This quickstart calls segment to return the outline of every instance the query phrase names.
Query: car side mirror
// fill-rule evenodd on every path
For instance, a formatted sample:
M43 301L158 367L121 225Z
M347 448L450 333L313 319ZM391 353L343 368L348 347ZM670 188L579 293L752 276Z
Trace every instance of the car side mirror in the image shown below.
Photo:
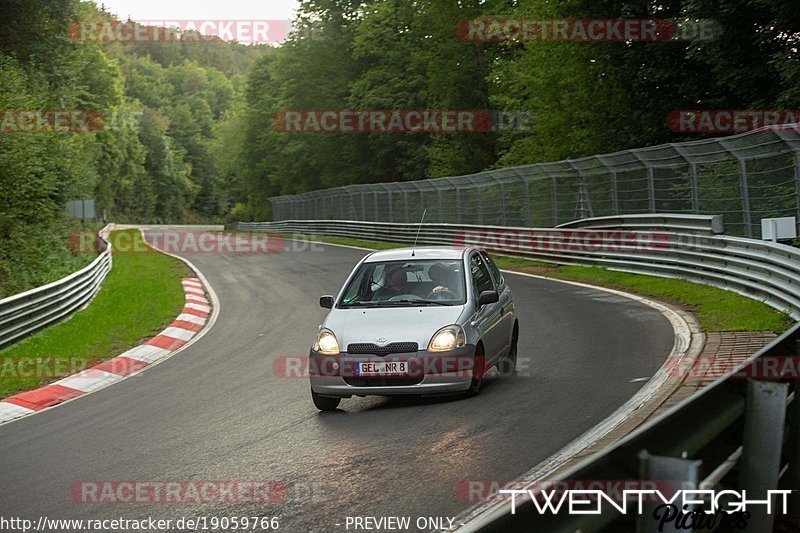
M497 291L493 290L489 290L487 291L482 291L479 296L478 305L481 306L488 304L495 303L499 301L499 295Z
M332 308L334 304L334 300L333 296L329 295L325 295L320 297L319 301L320 307L328 309L332 309Z

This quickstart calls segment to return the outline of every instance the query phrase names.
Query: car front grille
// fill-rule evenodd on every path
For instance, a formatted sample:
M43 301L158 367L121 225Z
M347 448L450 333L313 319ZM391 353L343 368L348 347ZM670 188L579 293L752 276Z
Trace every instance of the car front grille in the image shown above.
M414 342L393 342L383 346L379 346L373 343L352 343L347 346L347 354L358 354L384 356L391 354L413 353L418 351L418 343Z

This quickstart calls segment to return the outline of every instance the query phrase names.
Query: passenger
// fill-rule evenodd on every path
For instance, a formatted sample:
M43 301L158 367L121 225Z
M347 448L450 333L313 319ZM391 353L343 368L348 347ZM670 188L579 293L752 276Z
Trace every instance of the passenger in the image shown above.
M407 278L405 270L400 266L397 265L393 266L387 266L385 275L386 285L376 291L373 300L386 300L399 295L407 294Z

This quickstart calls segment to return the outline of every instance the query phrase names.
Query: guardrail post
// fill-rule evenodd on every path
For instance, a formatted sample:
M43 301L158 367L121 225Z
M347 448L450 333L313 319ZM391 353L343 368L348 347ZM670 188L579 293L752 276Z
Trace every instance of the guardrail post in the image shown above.
M364 191L360 193L361 201L361 215L360 220L364 221L368 220L366 218L366 203Z
M642 490L646 490L644 484L648 482L655 482L654 490L660 490L665 498L670 498L677 490L694 490L699 486L700 478L700 467L703 461L651 455L645 449L639 453L640 477L642 484ZM677 526L675 520L661 524L659 519L654 517L654 511L663 503L657 502L644 505L642 514L638 516L636 533L653 533L667 531L675 531L690 532L694 529L684 529ZM682 512L689 513L692 509L678 509Z
M656 213L655 200L654 168L651 162L648 161L638 154L637 150L631 150L630 152L645 168L647 172L648 207L650 213Z
M787 417L791 431L787 442L789 469L786 474L785 486L795 489L800 487L800 376L795 376L793 384L794 398L788 409ZM789 502L789 515L795 519L800 519L800 491L795 490L790 497ZM794 357L800 356L800 340L795 340L795 346Z
M746 160L737 153L735 148L730 143L723 139L718 139L719 145L726 149L738 162L739 172L739 181L741 201L742 205L743 223L745 227L745 236L752 237L752 225L750 204L749 195L749 190L746 167Z
M800 389L800 378L794 380L794 399L790 407L790 411L788 417L791 427L791 434L787 443L789 468L787 475L786 486L795 489L800 487L800 395L797 394ZM794 490L789 499L789 516L795 519L800 519L800 491Z
M461 189L459 186L456 190L456 220L458 224L462 223L461 199Z
M480 190L480 187L478 187L477 196L476 194L477 199L478 223L481 224L483 223L482 196L482 194Z
M746 160L740 158L739 162L740 174L740 183L743 214L743 221L745 225L745 234L748 238L753 236L750 204L749 195L749 190L746 167Z
M767 490L775 490L778 486L786 413L786 405L788 393L788 383L748 380L743 449L740 467L740 481L741 489L746 491L748 500L767 500ZM776 508L774 500L772 512L768 514L764 505L749 505L747 509L751 514L745 530L756 533L772 531Z
M520 175L525 187L525 224L527 228L532 226L531 212L530 205L530 185L528 179ZM797 218L800 220L800 217Z
M496 176L491 176L499 188L500 199L501 207L501 225L507 225L507 218L505 198L505 190L503 182Z
M795 189L796 202L797 218L798 229L800 229L800 150L794 152L794 167Z
M693 162L690 164L691 180L690 184L691 190L691 198L692 212L696 214L700 214L699 197L699 192L697 172L697 164Z

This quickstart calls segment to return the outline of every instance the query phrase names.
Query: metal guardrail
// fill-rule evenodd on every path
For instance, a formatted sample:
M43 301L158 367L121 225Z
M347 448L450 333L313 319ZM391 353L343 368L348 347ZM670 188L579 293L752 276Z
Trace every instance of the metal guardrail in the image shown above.
M106 239L108 235L110 226L106 226L98 235L98 256L87 266L55 282L0 300L0 347L6 346L18 341L43 327L63 318L80 309L97 293L112 264L111 251Z
M665 212L689 214L724 214L730 235L761 236L760 218L797 216L800 223L800 123L782 126L771 126L732 136L654 146L576 159L490 170L474 174L404 182L358 184L270 198L274 221L328 219L407 223L418 221L426 208L429 222L530 227L554 227L579 218Z
M577 220L555 226L559 228L576 229L610 229L614 228L637 229L658 229L666 231L688 231L715 234L724 233L723 215L687 215L665 214L633 214L634 215L598 217Z
M730 290L761 301L800 320L800 250L784 245L750 239L702 232L706 229L713 232L719 225L718 219L701 220L683 215L661 214L644 222L640 217L615 217L617 224L607 219L591 219L575 222L580 228L530 228L442 224L408 224L350 221L302 220L259 223L236 223L227 227L247 231L268 231L285 234L315 235L403 243L412 243L419 228L419 244L456 245L476 243L493 252L518 256L549 263L597 266L634 273L685 279ZM659 228L691 228L693 231L665 231ZM657 229L643 231L643 224ZM604 229L585 229L597 224Z
M764 368L782 368L781 360L796 365L800 354L800 323L750 358L746 363L597 454L546 481L551 482L633 481L677 484L672 488L746 490L749 499L764 499L767 490L791 489L788 517L800 520L800 404L797 394L800 384L797 373L764 377ZM631 272L678 277L731 289L762 300L800 319L800 251L788 246L715 234L716 222L692 220L673 215L661 215L645 222L639 217L623 217L615 222L609 219L576 221L577 228L539 229L439 224L422 224L418 243L464 245L474 239L491 251L558 263L597 265ZM660 531L659 521L647 515L623 514L607 504L599 514L540 513L529 500L517 504L515 515L507 501L476 509L462 530L491 532L542 531L554 532L635 531L640 533ZM412 242L419 225L345 221L287 221L270 223L234 223L228 229L342 237L404 243ZM742 531L761 533L772 531L776 516L757 506ZM641 231L642 225L681 230L677 231ZM668 523L667 531L682 529Z

